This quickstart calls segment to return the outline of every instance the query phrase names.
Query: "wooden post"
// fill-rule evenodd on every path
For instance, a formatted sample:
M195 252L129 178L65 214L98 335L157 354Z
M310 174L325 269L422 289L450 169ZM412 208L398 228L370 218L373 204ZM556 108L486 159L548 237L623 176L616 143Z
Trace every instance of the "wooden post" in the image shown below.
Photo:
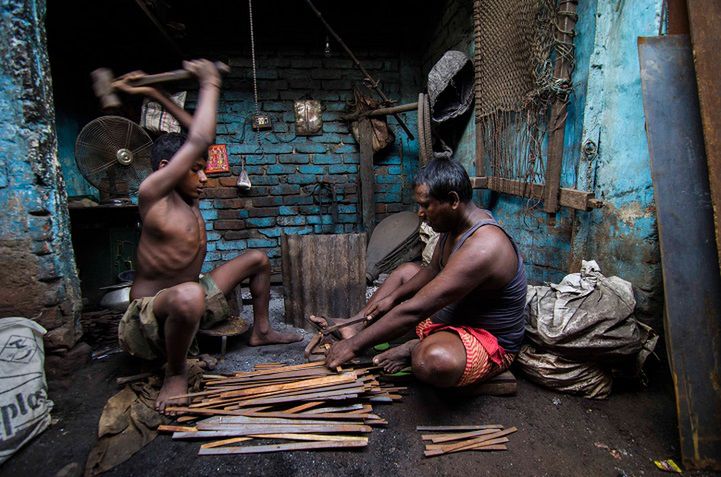
M546 169L544 200L544 212L555 213L559 208L559 200L560 182L564 145L565 123L568 101L557 99L552 106L549 128L548 155ZM575 17L577 0L561 0L559 7L560 22L558 36L559 41L572 44L574 39ZM557 55L554 73L555 78L570 82L571 64L561 55Z
M688 0L688 13L700 108L713 212L718 260L721 268L721 103L721 77L719 77L718 69L721 62L721 51L716 44L721 33L721 13L718 2L714 0Z
M373 168L373 155L374 155L372 142L373 136L372 126L369 119L361 119L359 123L360 161L360 191L362 218L363 227L369 240L375 225L374 175Z

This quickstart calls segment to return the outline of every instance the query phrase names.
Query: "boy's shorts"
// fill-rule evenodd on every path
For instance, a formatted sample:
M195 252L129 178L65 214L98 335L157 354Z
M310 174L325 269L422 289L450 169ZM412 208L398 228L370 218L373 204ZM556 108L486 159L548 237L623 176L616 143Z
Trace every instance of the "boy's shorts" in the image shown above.
M155 296L140 298L132 301L119 323L118 334L120 344L123 349L133 356L149 360L153 360L165 357L165 350L164 333L161 325L157 320L153 312L153 304L156 298L166 290L161 290ZM200 322L200 329L210 328L228 319L230 315L230 308L222 292L217 286L208 273L200 279L199 283L205 289L206 297L206 311ZM197 342L194 338L189 351L193 354L199 354Z

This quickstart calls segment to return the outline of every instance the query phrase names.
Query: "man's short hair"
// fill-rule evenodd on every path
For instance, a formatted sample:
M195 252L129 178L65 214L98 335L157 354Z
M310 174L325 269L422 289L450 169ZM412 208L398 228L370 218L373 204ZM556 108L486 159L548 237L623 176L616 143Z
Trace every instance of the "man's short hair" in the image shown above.
M464 167L458 162L451 159L436 159L431 160L426 166L419 171L414 180L413 188L423 184L428 186L430 196L442 202L451 202L450 192L456 192L461 202L466 203L472 200L472 188L470 179Z
M160 136L155 140L151 149L150 157L152 170L154 171L158 170L160 162L164 160L169 161L182 146L186 141L187 137L185 135L178 133L167 133Z

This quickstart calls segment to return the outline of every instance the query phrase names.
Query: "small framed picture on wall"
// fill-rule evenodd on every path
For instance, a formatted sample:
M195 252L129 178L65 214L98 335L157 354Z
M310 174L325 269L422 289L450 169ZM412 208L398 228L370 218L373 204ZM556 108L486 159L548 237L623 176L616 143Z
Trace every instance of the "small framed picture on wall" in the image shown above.
M207 174L230 172L230 167L228 157L227 149L225 144L213 144L208 149L208 158L205 170Z

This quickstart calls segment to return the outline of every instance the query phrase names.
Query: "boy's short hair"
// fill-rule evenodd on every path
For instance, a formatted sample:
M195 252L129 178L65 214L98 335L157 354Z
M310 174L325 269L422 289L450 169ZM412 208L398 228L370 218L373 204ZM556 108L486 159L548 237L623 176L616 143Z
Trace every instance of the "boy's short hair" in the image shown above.
M182 146L186 142L187 138L185 135L178 133L167 133L158 137L153 143L150 154L151 166L153 171L157 171L159 167L160 162L164 160L169 161Z
M450 192L456 192L461 202L466 203L472 200L472 188L470 179L464 167L458 162L451 159L441 158L434 158L423 168L419 171L414 180L413 184L414 190L418 185L424 184L428 186L430 196L442 202L451 202Z

